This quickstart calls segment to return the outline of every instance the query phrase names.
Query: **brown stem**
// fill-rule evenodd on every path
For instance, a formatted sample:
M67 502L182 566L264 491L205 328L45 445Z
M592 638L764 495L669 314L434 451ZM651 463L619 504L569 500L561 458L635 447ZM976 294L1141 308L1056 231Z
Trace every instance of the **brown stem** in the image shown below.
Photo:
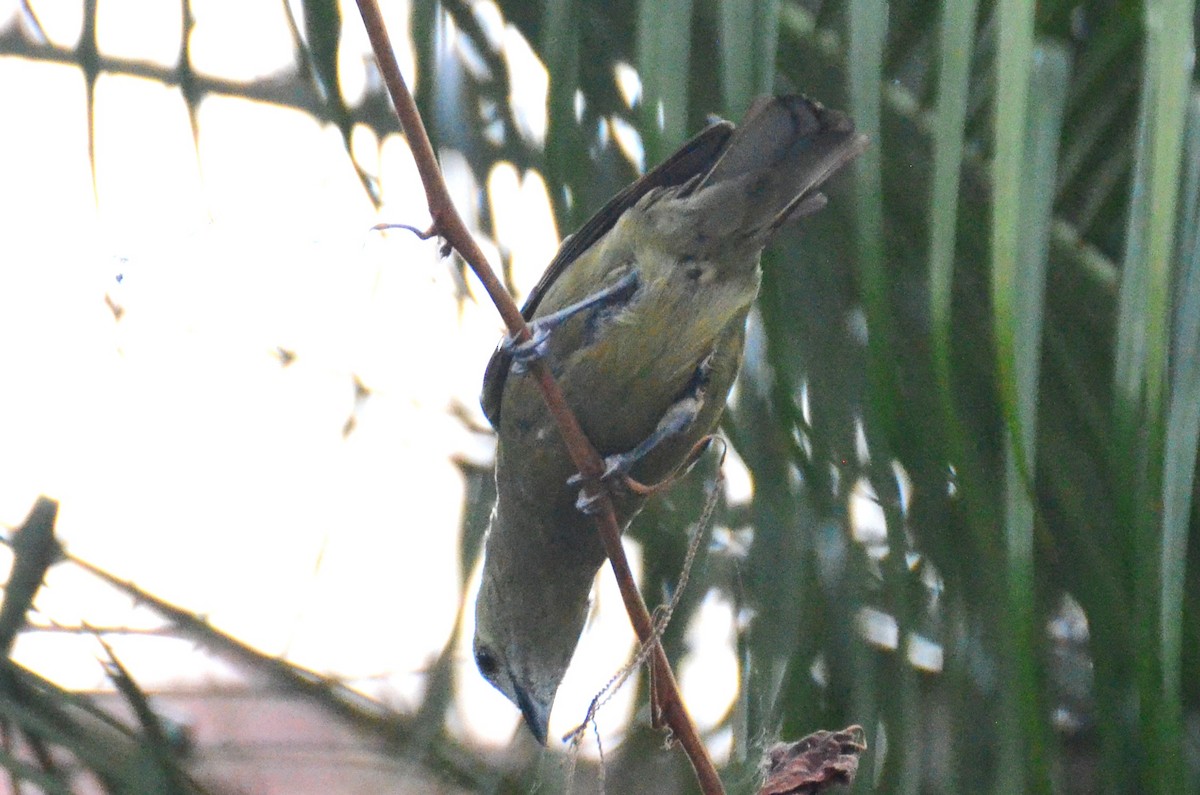
M637 636L642 643L653 642L652 655L650 663L652 682L651 712L656 724L661 710L661 718L669 727L691 761L698 782L703 793L724 793L723 785L691 717L682 701L677 683L661 644L655 637L653 621L634 579L624 552L620 534L612 504L606 495L597 525L630 620Z
M530 366L548 407L557 424L575 466L588 483L588 494L598 496L600 511L595 520L635 632L642 643L653 642L652 673L658 695L652 708L662 711L664 719L688 755L703 793L710 795L725 791L695 726L680 697L678 687L660 643L654 637L653 622L633 578L624 550L611 499L599 479L604 470L604 462L587 438L575 416L566 403L562 390L543 361L535 359ZM511 334L521 342L531 338L523 316L495 274L454 207L417 108L396 62L376 0L358 0L359 9L380 69L413 154L424 188L432 220L432 228L463 257L491 297Z

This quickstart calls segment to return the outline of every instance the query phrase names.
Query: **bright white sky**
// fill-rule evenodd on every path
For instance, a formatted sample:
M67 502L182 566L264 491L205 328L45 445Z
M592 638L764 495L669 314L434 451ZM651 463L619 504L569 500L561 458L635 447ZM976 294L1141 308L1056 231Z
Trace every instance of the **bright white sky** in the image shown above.
M368 230L381 220L423 225L428 218L406 145L393 135L380 146L360 130L355 151L381 178L388 205L376 214L355 177L337 131L294 111L214 96L201 106L198 155L179 92L146 81L103 75L96 87L96 200L88 164L83 78L73 67L0 58L0 507L0 527L17 526L40 493L61 501L59 532L71 552L199 615L261 649L324 673L346 677L394 705L417 703L422 669L446 642L459 606L457 538L463 492L452 455L490 461L491 443L466 431L448 410L457 403L474 411L482 369L501 331L490 303L457 305L447 264L436 259L436 244ZM196 66L211 75L248 80L288 69L293 51L279 1L209 0L192 4L198 21L191 48ZM490 178L488 195L523 284L531 285L558 243L540 178L501 165ZM593 696L630 654L631 632L606 570L597 613L559 697L551 734L572 729ZM686 698L703 729L718 720L733 699L736 668L729 606L709 599L694 654L681 673ZM172 63L178 48L178 5L151 0L103 0L98 32L104 54ZM63 564L52 571L37 604L42 624L154 627L150 614ZM112 645L146 687L188 687L230 681L232 673L186 644L157 638L117 636ZM16 653L20 660L69 687L106 687L95 641L86 636L43 632L22 635ZM517 711L479 677L462 642L457 725L471 738L503 745L516 729ZM506 42L530 130L544 129L545 75L515 31L498 28L495 7L484 5L479 13ZM53 42L71 47L79 34L81 3L32 3ZM351 93L363 86L365 38L351 2L341 67ZM632 707L628 688L600 716L609 749ZM393 35L406 29L403 5L387 6ZM17 25L16 0L0 3L0 26ZM470 179L461 168L450 170L460 195L469 195ZM356 413L354 378L372 391ZM285 369L275 353L280 345L297 356ZM357 425L346 439L341 432L352 415ZM118 322L105 298L125 311Z

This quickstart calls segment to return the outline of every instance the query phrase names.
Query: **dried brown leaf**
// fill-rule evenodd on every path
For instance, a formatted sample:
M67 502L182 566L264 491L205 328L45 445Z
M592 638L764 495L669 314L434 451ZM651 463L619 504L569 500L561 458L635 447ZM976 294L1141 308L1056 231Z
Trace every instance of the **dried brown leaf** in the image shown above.
M866 750L865 731L855 724L839 732L819 731L809 735L794 743L780 743L773 746L766 752L763 762L764 779L758 795L813 795L828 791L835 786L852 784L856 774L860 755Z

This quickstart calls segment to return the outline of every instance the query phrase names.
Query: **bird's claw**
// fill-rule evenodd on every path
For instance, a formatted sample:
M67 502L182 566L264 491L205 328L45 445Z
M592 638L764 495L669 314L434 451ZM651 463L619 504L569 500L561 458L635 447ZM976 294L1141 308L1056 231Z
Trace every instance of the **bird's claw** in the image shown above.
M629 469L637 459L627 454L615 454L604 457L605 468L596 481L604 486L592 493L586 488L581 488L575 504L577 510L589 516L599 514L599 505L605 486L611 488L611 484L615 482L624 482L627 478ZM567 479L567 485L573 487L582 486L586 481L585 477L579 472Z
M604 457L605 468L597 480L602 481L609 481L616 475L624 475L628 473L629 468L635 459L627 454L615 454ZM583 473L575 473L567 479L567 486L580 486L586 481Z
M519 343L512 335L506 337L502 343L502 348L512 359L512 372L519 374L527 371L532 361L545 357L548 351L548 344L550 329L535 322L529 324L530 334L530 339Z
M627 454L616 454L605 457L605 469L601 477L602 480L607 481L618 475L626 475L629 471L636 459Z
M581 489L577 497L575 504L576 509L586 516L597 516L601 511L601 503L604 492L601 488L591 494L587 489Z

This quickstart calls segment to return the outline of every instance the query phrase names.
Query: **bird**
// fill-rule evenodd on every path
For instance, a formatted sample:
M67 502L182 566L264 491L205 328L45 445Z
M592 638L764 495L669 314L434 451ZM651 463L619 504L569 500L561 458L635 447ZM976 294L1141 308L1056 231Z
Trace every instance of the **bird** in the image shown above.
M497 434L495 473L497 496L485 542L481 579L475 607L474 658L480 673L518 708L536 741L545 746L553 702L585 624L592 582L606 555L571 459L527 366L532 357L545 360L592 445L604 456L609 490L622 531L646 501L644 494L621 486L623 477L653 484L671 475L716 426L740 366L747 316L759 289L761 251L780 226L821 209L828 202L819 187L868 145L849 117L802 95L762 97L751 105L740 127L724 120L712 124L618 194L564 242L521 308L533 338L521 344L508 337L498 346L485 371L480 404Z

